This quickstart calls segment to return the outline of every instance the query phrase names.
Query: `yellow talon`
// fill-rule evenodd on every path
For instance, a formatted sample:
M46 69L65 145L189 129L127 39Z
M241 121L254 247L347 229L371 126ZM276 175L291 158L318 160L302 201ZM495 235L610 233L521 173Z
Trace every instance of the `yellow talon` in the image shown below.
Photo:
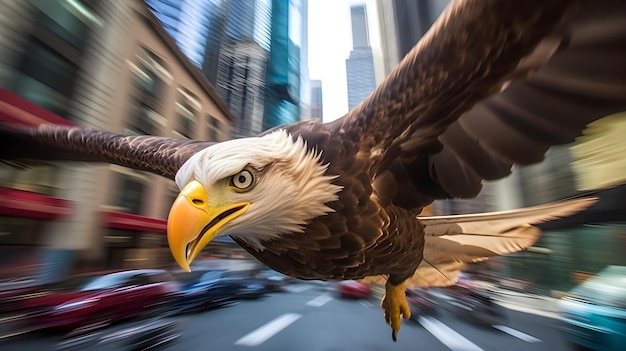
M384 310L385 321L392 327L392 337L395 342L396 340L396 336L401 326L401 321L400 316L402 315L405 320L408 320L411 316L410 308L406 299L405 286L404 282L398 285L394 285L387 281L385 288L386 291L381 303L381 306Z

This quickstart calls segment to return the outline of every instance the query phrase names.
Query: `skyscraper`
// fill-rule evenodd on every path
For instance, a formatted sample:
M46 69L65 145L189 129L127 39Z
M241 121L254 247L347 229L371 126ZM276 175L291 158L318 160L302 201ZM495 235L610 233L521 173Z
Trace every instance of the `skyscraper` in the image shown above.
M220 96L231 109L237 118L233 135L238 136L253 135L280 124L298 121L300 117L301 94L306 93L301 87L301 79L308 79L302 67L301 57L306 56L306 0L146 0L166 29L195 64L200 67L209 81L215 86Z
M216 83L218 92L238 118L235 136L247 136L257 134L262 131L263 116L264 112L266 69L270 53L270 39L272 6L269 0L230 0L223 4L225 14L222 40L220 42L217 64L217 76ZM207 65L205 71L213 69Z
M391 71L399 62L414 46L428 30L451 0L377 0L377 5L379 25L381 33L381 43L383 58L384 74L388 75Z
M349 109L352 109L373 91L375 87L375 74L372 50L370 46L369 40L366 9L365 5L351 6L351 16L352 30L353 48L348 59L346 60L348 99Z
M311 80L311 107L310 105L311 113L311 118L316 119L323 121L323 105L322 88L322 84L321 80Z
M302 72L301 67L301 59L307 54L306 47L303 47L306 22L306 14L307 0L272 0L272 25L270 57L268 67L266 84L265 107L263 125L263 129L268 129L275 126L300 121L301 87Z

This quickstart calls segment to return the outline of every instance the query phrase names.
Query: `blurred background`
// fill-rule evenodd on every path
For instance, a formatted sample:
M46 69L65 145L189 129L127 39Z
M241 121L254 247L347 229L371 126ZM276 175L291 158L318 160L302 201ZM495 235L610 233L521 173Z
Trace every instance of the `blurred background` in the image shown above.
M0 164L0 347L42 348L51 345L62 349L104 347L171 347L203 345L203 332L217 327L218 350L240 348L350 350L363 347L404 349L418 340L429 349L500 349L504 344L525 349L529 342L543 341L538 348L569 349L572 342L601 350L624 340L626 326L613 323L615 318L624 323L626 297L621 266L626 266L626 190L623 186L626 124L623 113L594 122L574 144L551 148L542 164L516 169L508 179L486 184L477 199L439 201L425 210L424 215L474 213L530 206L592 192L601 198L597 204L574 217L545 224L543 237L527 251L470 266L457 287L411 292L417 316L427 315L400 333L400 341L392 346L378 306L380 287L351 282L344 284L296 281L263 268L229 238L220 238L206 248L194 267L201 273L190 276L180 275L167 247L165 218L178 190L173 182L157 176L112 165L44 163L25 169ZM342 116L372 91L426 31L449 2L444 0L109 0L0 0L0 122L27 125L50 123L84 126L131 134L148 134L220 141L255 134L278 125L309 119L331 120ZM574 301L608 309L613 324L600 334L568 315ZM571 299L579 285L591 279L592 286L611 286L607 300L594 293ZM279 331L292 324L297 331L275 335L262 328L266 324ZM466 321L462 317L479 310L486 318ZM320 310L335 303L332 311L303 313L303 306ZM441 340L466 340L456 345ZM489 333L475 326L489 325ZM604 325L602 319L587 324ZM442 313L435 320L430 311ZM242 315L250 320L239 324Z

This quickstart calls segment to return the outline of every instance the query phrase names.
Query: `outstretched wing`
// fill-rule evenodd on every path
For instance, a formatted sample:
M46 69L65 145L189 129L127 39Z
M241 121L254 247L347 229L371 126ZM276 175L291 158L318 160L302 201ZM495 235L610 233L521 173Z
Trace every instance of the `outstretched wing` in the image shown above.
M342 119L328 125L354 142L354 148L374 161L372 176L378 178L377 188L397 205L417 209L439 198L473 197L480 191L482 179L493 180L509 175L512 164L525 165L541 161L546 150L552 145L572 142L591 121L626 109L626 19L626 3L618 1L478 1L456 1L394 71L369 97Z
M534 225L569 216L587 208L596 202L598 198L590 197L582 198L516 210L466 215L418 217L424 226L425 236L424 257L414 275L409 281L411 285L423 287L452 285L457 280L459 273L467 263L481 262L493 257L516 252L526 249L538 240L542 230Z
M213 144L212 142L153 136L133 136L123 135L102 131L73 127L49 125L42 125L36 128L30 128L5 125L0 125L0 159L21 162L31 160L59 160L93 162L107 162L139 170L148 171L169 178L174 179L178 170L187 159L197 152Z

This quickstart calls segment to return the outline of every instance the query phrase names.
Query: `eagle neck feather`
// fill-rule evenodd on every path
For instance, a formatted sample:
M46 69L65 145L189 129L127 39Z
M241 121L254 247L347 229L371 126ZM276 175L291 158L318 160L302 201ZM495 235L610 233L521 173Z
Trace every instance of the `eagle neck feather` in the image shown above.
M244 215L232 221L233 230L222 233L239 239L258 251L266 249L263 243L284 235L298 235L304 233L306 225L315 218L333 211L327 204L338 199L338 192L343 188L332 181L338 176L327 174L328 164L323 164L321 152L308 146L301 136L294 137L284 130L278 130L264 136L232 140L211 146L198 153L188 160L179 171L176 178L177 183L180 189L191 180L195 179L208 187L247 166L260 170L257 184L253 190L244 194L232 194L233 201L250 201L252 205Z

